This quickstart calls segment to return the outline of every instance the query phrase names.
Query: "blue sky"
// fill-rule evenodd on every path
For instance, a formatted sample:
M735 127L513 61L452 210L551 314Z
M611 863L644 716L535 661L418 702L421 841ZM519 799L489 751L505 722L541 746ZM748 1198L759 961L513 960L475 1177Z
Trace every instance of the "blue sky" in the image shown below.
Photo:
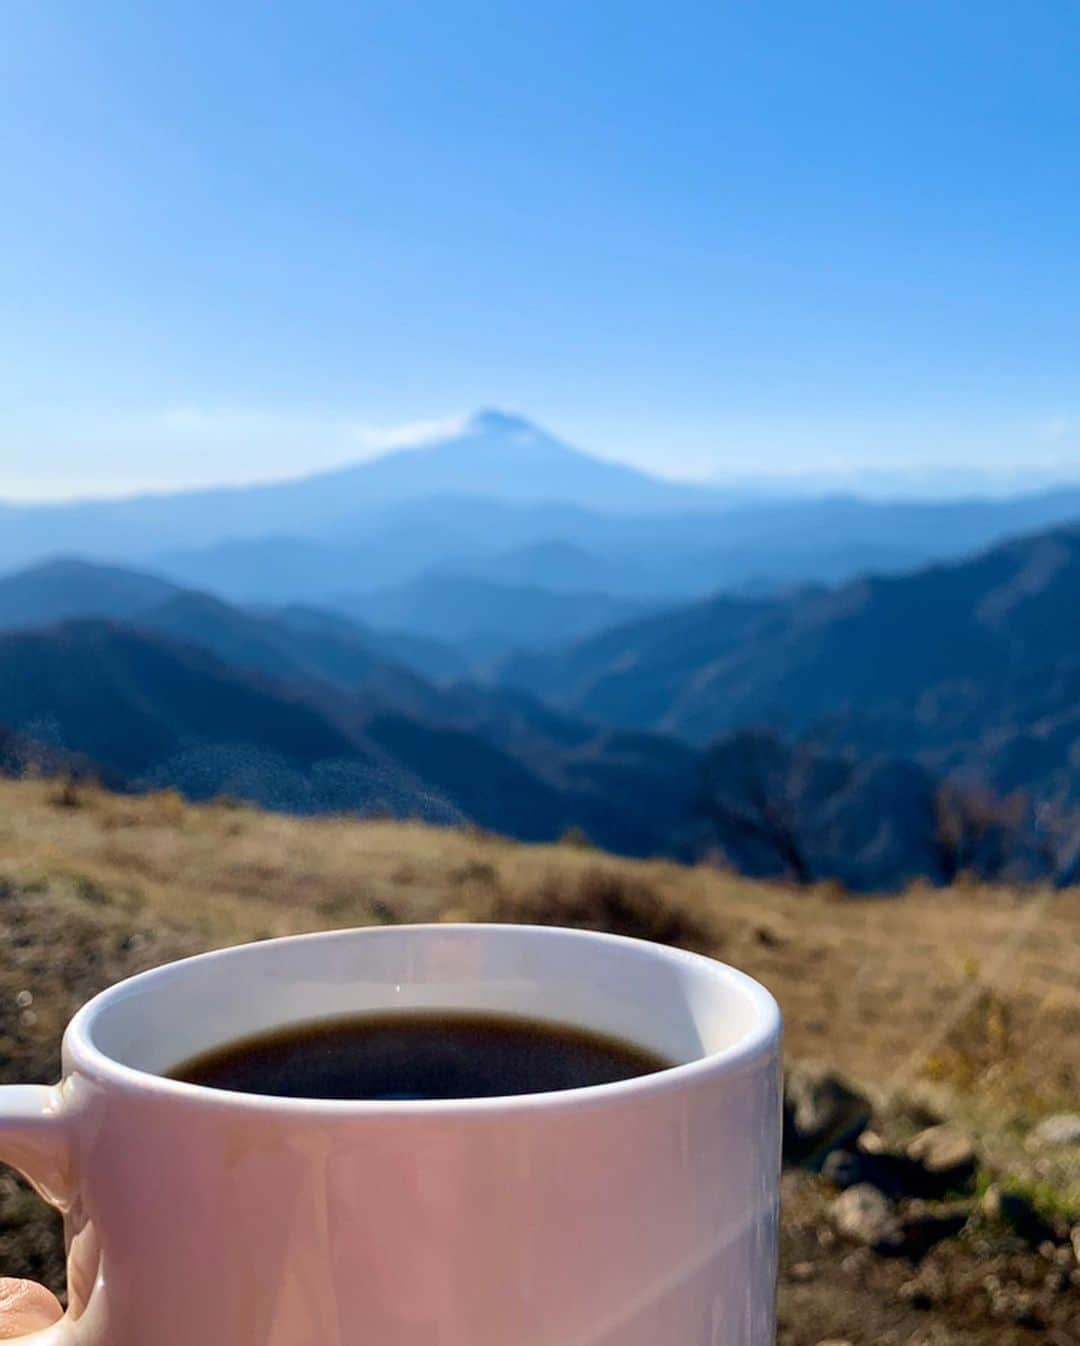
M487 404L527 413L578 445L674 475L931 478L946 466L1019 485L1080 472L1080 14L1072 3L790 3L600 0L250 3L246 0L8 0L0 58L0 143L6 190L0 221L0 496L39 496L287 475L366 455L427 425Z

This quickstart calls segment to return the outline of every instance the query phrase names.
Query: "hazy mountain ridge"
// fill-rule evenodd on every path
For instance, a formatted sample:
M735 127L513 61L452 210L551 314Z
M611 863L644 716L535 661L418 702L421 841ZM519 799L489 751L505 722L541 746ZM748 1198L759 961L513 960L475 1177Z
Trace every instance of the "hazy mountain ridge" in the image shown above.
M472 667L472 659L451 645L413 633L384 629L377 632L335 610L299 604L288 604L283 606L266 608L264 613L304 637L312 634L337 635L349 641L358 640L391 661L414 671L423 677L439 681L456 679L465 676Z
M1045 743L1053 727L1062 753L1049 780L1076 790L1069 725L1075 724L1080 745L1080 699L1075 693L1080 655L1080 526L1074 525L1001 545L966 561L932 567L899 577L871 577L834 590L819 590L770 601L720 597L616 629L552 656L517 657L503 665L502 678L571 711L613 723L671 732L701 745L741 725L771 723L796 736L814 729L836 746L913 755L943 767L977 769L994 781L996 745L1031 734L1036 724ZM1036 776L1013 784L1036 784Z
M237 607L209 593L185 588L157 576L67 556L0 577L0 631L37 628L81 618L128 622L180 639L204 645L252 670L283 678L314 675L354 687L384 665L403 682L408 682L412 663L433 665L438 676L464 671L469 661L448 647L405 634L373 631L339 613L298 607L256 611Z
M1080 662L1074 657L1076 626L1060 620L1050 640L1040 633L1063 612L1073 613L1079 529L1067 529L996 549L967 563L771 600L721 597L616 628L555 658L515 661L549 703L510 686L436 685L383 656L345 617L314 611L253 612L145 577L68 561L0 580L0 612L24 622L36 600L46 629L0 637L0 723L42 743L54 762L90 759L112 780L139 786L175 785L196 799L223 792L293 812L385 811L448 822L468 819L527 840L552 839L572 825L610 848L633 854L720 855L747 872L836 877L852 888L893 886L919 872L948 879L953 862L941 848L938 785L943 773L981 768L990 743L997 771L981 774L999 788L1024 786L1067 806L1077 774L1068 767L1080 738ZM1019 819L1008 834L1010 873L1042 872L1031 820ZM814 728L813 750L754 729L781 693L792 733ZM1014 651L1003 678L985 686L971 671L1003 647ZM123 613L127 623L53 622L57 614L93 614ZM754 813L763 790L772 802L767 816ZM1053 863L1071 873L1067 844ZM937 609L947 640L924 616ZM927 672L945 680L923 687Z
M474 660L485 660L515 649L541 648L580 637L641 615L652 606L646 602L615 598L601 592L554 592L540 586L499 582L450 572L428 574L399 587L365 595L342 593L329 596L336 608L378 629L399 630L454 646Z
M336 531L309 538L283 534L155 553L142 559L153 571L241 602L328 602L334 593L372 594L433 575L466 575L495 584L534 585L557 592L597 592L638 601L673 601L705 596L719 589L792 587L810 582L839 583L863 573L904 571L940 559L959 558L1006 537L1056 525L1080 516L1080 489L1065 489L1009 500L886 503L841 497L731 503L709 510L619 514L567 505L526 504L459 494L424 496L356 514Z
M305 482L258 489L242 530L169 552L170 540L208 495L174 497L178 512L154 537L172 580L69 558L0 579L0 630L43 626L37 646L13 636L0 655L24 679L45 678L36 700L9 688L0 702L0 723L139 784L174 784L197 797L223 789L280 809L418 812L437 821L470 820L532 840L577 826L611 849L689 857L719 851L741 869L832 874L854 887L903 881L912 871L950 873L935 836L940 781L947 776L1001 792L1022 788L1056 809L1079 803L1078 528L1060 525L1062 513L1080 515L1080 490L1009 500L879 503L843 497L785 501L673 496L645 475L587 458L519 420L489 413L447 440ZM814 840L804 866L771 823L749 817L734 795L760 793L765 781L790 826ZM123 725L146 760L123 763L74 713L80 698L93 715ZM289 727L299 709L310 716L316 757L289 757ZM239 682L262 709L230 736L224 719ZM1018 873L1031 871L1033 814L1009 833ZM94 506L120 546L134 501ZM199 719L193 658L209 659L202 695L221 712L213 727ZM96 643L76 642L69 619L98 619ZM966 552L996 540L984 553L912 569L909 562ZM85 656L104 663L80 694L77 663ZM1059 526L1009 543L1000 535L1046 521ZM600 510L594 492L616 481L622 494ZM745 777L747 753L763 777ZM50 684L59 710L44 714Z
M150 556L169 546L205 545L225 539L252 538L283 531L295 536L332 535L352 516L416 497L450 493L529 502L567 502L609 510L699 508L726 499L721 491L708 487L683 486L577 451L522 418L495 411L482 411L444 438L317 474L273 483L26 506L2 505L4 524L0 564L19 565L57 550L75 550L103 557L128 558Z
M349 753L349 740L297 699L287 698L222 663L204 650L108 623L87 620L0 636L0 720L61 749L85 753L108 769L129 778L138 776L188 743L257 742L301 764Z
M621 748L612 749L609 766L639 779L625 800L611 797L596 771L620 736L546 709L524 694L463 684L441 688L374 653L344 617L306 613L303 620L244 611L206 594L181 590L111 568L67 561L0 579L0 610L18 616L21 629L0 636L0 724L20 732L42 761L88 760L113 784L176 786L195 799L226 792L289 812L382 811L446 822L469 820L528 839L552 839L574 824L623 852L648 853L664 849L693 784L687 749L659 750L630 762ZM34 594L47 596L37 623L27 621ZM662 777L665 803L658 808L648 791ZM106 620L120 605L129 621ZM299 751L297 722L305 726L304 751ZM128 601L133 592L146 600L147 607Z
M905 569L938 558L961 555L1011 534L1043 528L1080 514L1080 487L1064 487L1018 498L884 502L847 495L789 498L677 483L583 453L522 418L489 410L432 442L327 472L280 483L47 505L0 505L0 567L24 566L60 552L118 563L136 563L179 582L242 603L327 603L333 593L368 594L407 585L428 572L466 574L489 583L598 594L640 602L701 596L720 588L782 588L811 581L840 582L862 572Z
M0 576L0 629L35 627L86 616L106 616L120 620L138 616L173 597L178 591L174 584L157 576L113 566L86 563L81 558L62 556L16 574Z

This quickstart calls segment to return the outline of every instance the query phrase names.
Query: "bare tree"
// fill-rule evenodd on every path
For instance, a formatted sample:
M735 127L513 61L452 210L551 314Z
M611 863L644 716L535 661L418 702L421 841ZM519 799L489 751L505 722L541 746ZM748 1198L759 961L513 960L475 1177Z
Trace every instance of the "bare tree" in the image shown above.
M736 868L765 876L780 874L803 886L822 878L837 879L850 889L892 888L923 874L947 885L966 873L985 880L1054 878L1059 885L1080 878L1080 811L1047 806L1038 811L1019 793L1003 797L986 788L954 780L939 782L926 768L904 758L860 757L827 751L815 737L792 744L770 728L740 731L714 743L704 758L696 813L710 825L706 844L716 845Z
M966 873L985 879L1000 878L1019 847L1019 838L1027 808L1025 800L1018 795L1001 798L986 788L945 781L937 790L934 802L934 843L941 877L946 884Z
M750 843L774 858L786 876L802 886L814 881L806 801L816 764L816 751L810 743L789 747L772 730L745 730L716 745L706 756L697 812L714 825L720 838Z

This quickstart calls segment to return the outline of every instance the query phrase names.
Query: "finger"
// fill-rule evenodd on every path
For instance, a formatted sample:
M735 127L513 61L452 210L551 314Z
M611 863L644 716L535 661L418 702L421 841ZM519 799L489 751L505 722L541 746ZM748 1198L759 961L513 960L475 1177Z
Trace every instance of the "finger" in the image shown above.
M64 1313L58 1301L45 1287L31 1281L0 1278L0 1340L14 1339L43 1329L58 1321Z
M78 1317L87 1309L99 1270L99 1251L97 1235L93 1223L88 1223L71 1237L67 1266L68 1290L68 1304L73 1317Z

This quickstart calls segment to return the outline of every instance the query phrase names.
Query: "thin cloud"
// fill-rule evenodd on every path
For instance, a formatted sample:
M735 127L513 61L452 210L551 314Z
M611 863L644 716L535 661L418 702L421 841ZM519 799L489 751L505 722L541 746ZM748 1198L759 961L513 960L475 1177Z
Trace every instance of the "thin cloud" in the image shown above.
M302 435L323 440L348 441L369 452L415 446L462 432L469 418L465 415L412 420L396 424L375 426L341 414L239 406L219 406L182 403L165 407L137 419L140 430L155 429L169 434L193 436L217 440L232 438L248 440L255 436L275 437Z
M202 486L276 481L331 469L459 432L469 418L458 416L375 425L349 413L332 410L181 401L105 414L65 412L22 432L9 430L6 443L0 444L0 498L26 501L126 494L143 490L176 490Z
M396 426L380 427L352 425L352 434L360 445L371 450L382 450L413 447L462 433L468 422L468 416L461 416L409 421Z

